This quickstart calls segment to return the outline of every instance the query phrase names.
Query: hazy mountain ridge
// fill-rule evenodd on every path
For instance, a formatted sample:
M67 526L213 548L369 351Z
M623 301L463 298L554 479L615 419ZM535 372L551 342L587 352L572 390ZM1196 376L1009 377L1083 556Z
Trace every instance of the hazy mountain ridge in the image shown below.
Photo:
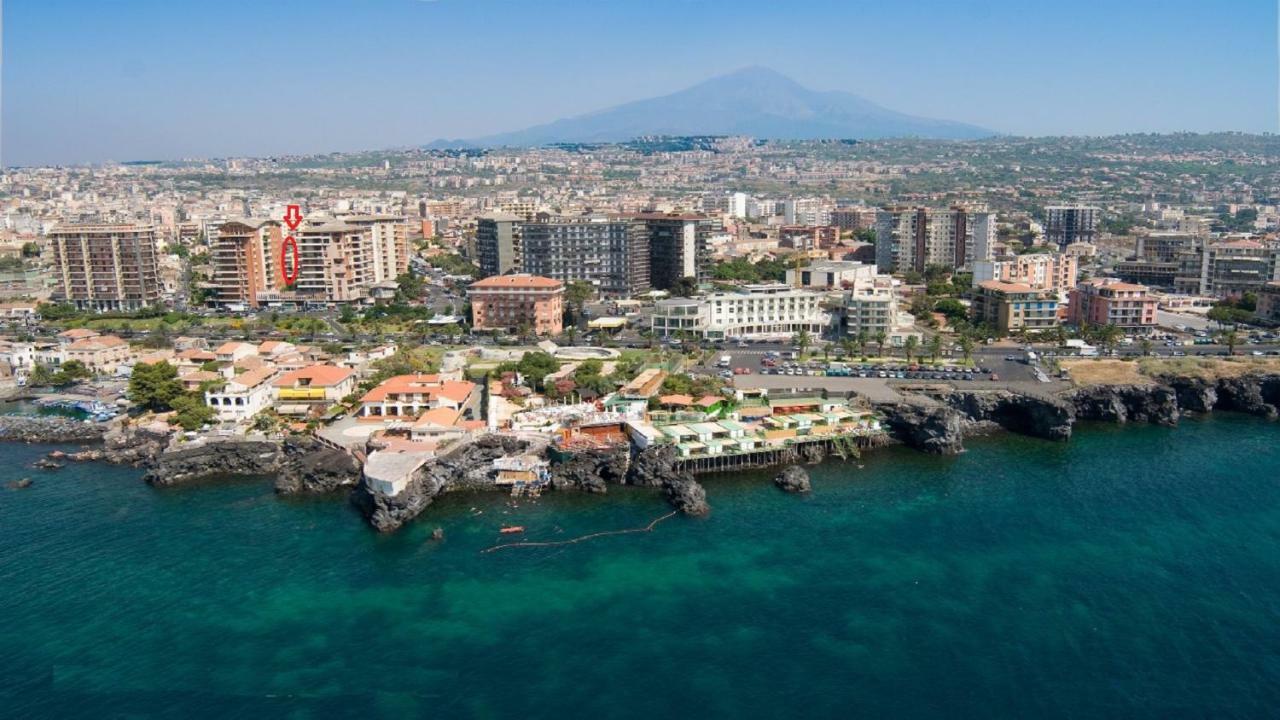
M711 79L672 94L637 101L512 132L458 141L438 141L430 147L496 146L532 146L565 142L619 142L642 136L665 135L743 135L774 139L813 139L915 137L942 139L972 139L997 135L995 131L964 123L919 117L896 112L849 93L834 91L811 91L788 77L766 68L749 68Z

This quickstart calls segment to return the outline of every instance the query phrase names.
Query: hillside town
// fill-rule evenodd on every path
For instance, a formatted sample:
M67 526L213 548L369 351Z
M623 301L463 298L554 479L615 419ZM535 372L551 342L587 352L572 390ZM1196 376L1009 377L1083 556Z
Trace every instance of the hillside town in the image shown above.
M433 467L499 440L503 450L471 459L483 482L518 495L540 493L579 459L665 448L667 472L705 473L777 465L809 453L847 457L885 442L899 424L884 409L913 395L997 390L1047 394L1078 384L1079 363L1213 355L1264 361L1280 352L1280 216L1275 138L1143 136L1082 140L768 142L736 137L650 138L627 143L502 150L440 150L6 170L0 177L0 318L0 383L16 412L65 413L89 423L154 429L171 452L241 439L303 438L355 458L369 492L395 499Z

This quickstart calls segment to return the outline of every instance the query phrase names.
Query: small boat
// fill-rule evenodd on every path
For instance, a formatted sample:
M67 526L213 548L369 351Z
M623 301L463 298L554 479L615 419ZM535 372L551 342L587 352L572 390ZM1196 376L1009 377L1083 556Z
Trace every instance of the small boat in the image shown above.
M500 529L500 533L505 534L509 534L524 533L524 526L504 526Z

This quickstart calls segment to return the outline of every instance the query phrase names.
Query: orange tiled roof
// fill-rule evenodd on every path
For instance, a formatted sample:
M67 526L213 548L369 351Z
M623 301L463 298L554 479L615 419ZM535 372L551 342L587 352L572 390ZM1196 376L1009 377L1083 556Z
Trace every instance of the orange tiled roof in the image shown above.
M338 385L354 375L354 370L323 364L317 364L291 371L284 374L273 383L275 387L292 387L303 381L309 381L309 385L313 387L325 387Z
M397 376L390 378L361 397L361 402L383 402L391 395L412 394L426 395L430 401L438 396L458 402L465 400L477 385L467 381L441 381L439 374L418 374Z
M435 425L447 427L456 425L461 416L461 411L451 408L441 407L429 410L423 413L415 423L415 426L420 426Z
M494 276L472 283L469 287L473 289L554 289L563 287L563 282L554 279L526 274L511 274Z

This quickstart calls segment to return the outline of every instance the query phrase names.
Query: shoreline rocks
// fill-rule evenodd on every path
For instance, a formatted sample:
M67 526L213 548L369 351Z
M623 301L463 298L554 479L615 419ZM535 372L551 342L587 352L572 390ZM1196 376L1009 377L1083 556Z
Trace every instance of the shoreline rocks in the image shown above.
M670 504L678 511L685 515L699 517L709 515L710 507L707 501L705 489L691 474L685 473L670 479L663 483L662 488L664 495Z
M88 423L68 417L46 416L0 415L0 441L22 442L30 444L39 443L59 444L66 443L88 444L102 442L108 426L98 423Z
M307 494L325 494L355 487L361 480L362 464L351 454L324 444L314 438L287 438L282 445L278 471L274 483L275 492L284 495Z

